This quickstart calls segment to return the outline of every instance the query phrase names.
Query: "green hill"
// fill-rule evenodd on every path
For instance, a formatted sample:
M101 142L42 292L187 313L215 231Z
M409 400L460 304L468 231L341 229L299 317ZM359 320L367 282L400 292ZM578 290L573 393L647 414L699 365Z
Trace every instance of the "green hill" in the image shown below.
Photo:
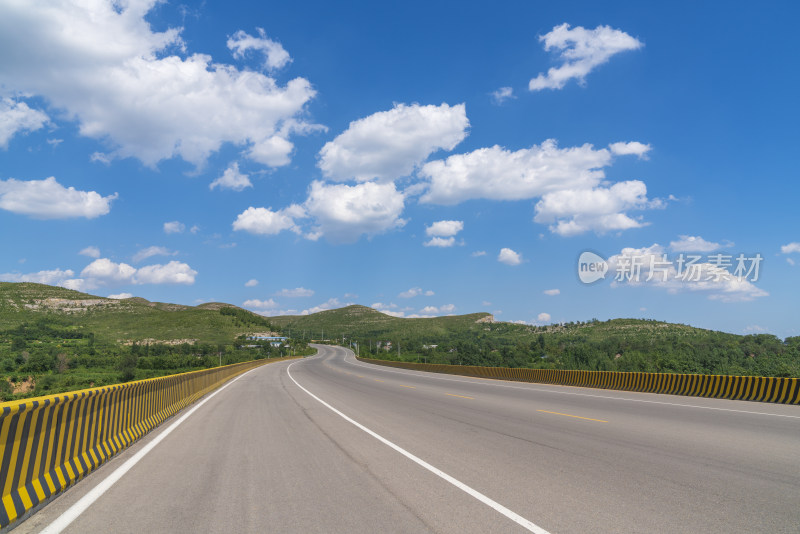
M119 300L104 298L63 288L33 283L0 283L0 330L6 330L27 323L35 323L43 320L55 324L60 328L79 332L94 333L98 342L111 343L121 343L145 340L169 341L190 340L194 343L230 343L238 334L271 328L269 322L258 315L229 304L217 303L207 303L196 307L148 301L137 297ZM219 312L224 308L239 311L237 315L225 315Z

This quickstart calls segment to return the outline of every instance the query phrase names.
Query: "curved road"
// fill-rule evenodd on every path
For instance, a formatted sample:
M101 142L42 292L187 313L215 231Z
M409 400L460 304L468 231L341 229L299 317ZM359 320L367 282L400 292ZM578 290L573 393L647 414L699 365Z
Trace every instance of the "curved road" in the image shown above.
M800 521L800 407L509 382L415 372L360 363L345 348L320 346L316 357L267 365L246 374L213 396L164 437L176 417L96 471L15 529L15 534L59 526L58 518L130 459L161 440L65 528L63 532L259 532L378 533L389 532L545 532L558 533L797 532Z

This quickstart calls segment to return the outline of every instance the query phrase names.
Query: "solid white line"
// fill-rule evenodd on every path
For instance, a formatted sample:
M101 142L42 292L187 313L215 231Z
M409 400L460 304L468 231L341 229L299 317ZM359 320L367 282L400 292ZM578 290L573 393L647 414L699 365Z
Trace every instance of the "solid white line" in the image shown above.
M800 419L800 416L795 415L781 414L705 406L640 399L635 399L602 395L556 390L536 386L534 382L528 387L497 383L502 381L490 378L460 379L439 376L432 372L393 368L376 364L364 363L357 360L353 357L352 361L347 359L352 355L347 353L343 361L348 364L363 367L367 367L386 372L393 372L403 374L407 376L415 376L440 380L473 384L481 384L489 386L566 395L589 397L623 401L663 405L719 411L788 418ZM729 399L717 399L721 400L731 400Z
M261 367L256 367L240 375L207 396L172 424L96 486L46 527L40 534L59 534L76 519L135 465L167 436L198 409L216 395L242 377Z
M527 519L514 512L467 485L421 459L349 417L320 398L298 383L291 374L290 369L297 361L287 366L287 373L290 379L302 390L323 405L347 421L368 434L439 477L483 503L494 509L529 531L538 534L548 534L548 532Z

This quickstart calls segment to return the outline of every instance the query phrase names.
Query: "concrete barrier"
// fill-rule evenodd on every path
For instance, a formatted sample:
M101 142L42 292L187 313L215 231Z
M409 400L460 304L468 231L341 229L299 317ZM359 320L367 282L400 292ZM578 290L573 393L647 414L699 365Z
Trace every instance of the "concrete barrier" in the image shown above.
M757 401L788 404L800 404L800 379L770 377L710 375L601 371L556 370L468 366L390 361L358 357L360 361L392 367L458 375L528 382L679 395Z
M247 362L156 378L47 396L0 403L0 483L2 487L2 506L0 510L0 528L6 527L68 487L174 414L232 378L261 365L293 358L280 358Z

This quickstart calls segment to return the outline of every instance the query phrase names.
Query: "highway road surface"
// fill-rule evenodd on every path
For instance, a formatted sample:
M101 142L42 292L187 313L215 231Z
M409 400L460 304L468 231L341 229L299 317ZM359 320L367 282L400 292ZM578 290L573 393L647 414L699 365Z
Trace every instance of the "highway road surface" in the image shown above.
M15 531L148 533L202 532L303 533L490 533L513 532L589 533L797 533L800 529L800 407L519 383L406 371L357 362L348 349L320 346L316 357L272 364L250 371L209 398L186 417L186 409L22 523Z

